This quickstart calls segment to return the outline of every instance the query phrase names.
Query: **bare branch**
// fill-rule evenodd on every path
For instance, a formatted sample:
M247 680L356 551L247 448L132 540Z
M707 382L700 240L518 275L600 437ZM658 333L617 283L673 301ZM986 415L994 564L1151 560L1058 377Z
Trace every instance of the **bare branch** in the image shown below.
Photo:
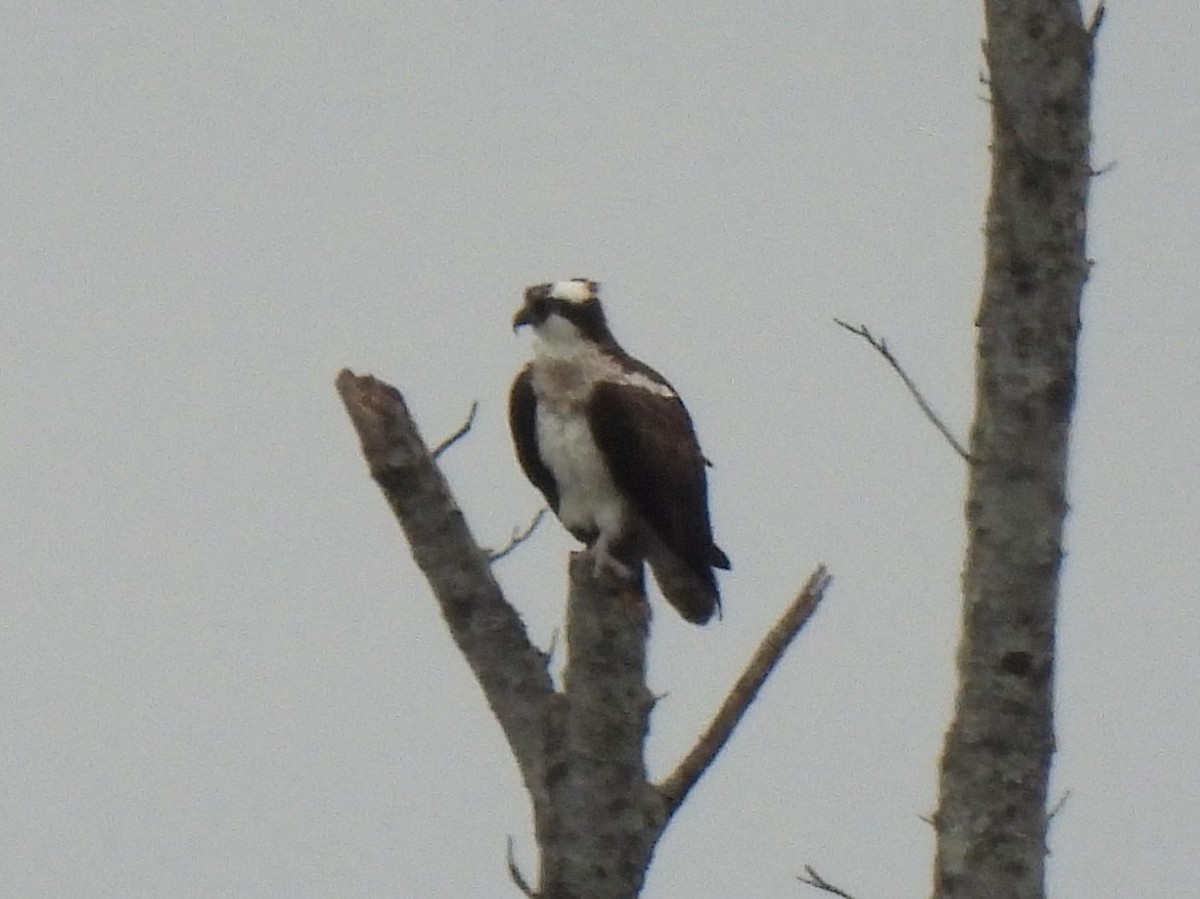
M513 838L510 834L507 838L506 856L507 866L510 877L519 890L529 899L537 899L537 895L529 886L521 872L516 862L514 854L514 842Z
M670 776L657 787L664 798L665 817L669 818L675 812L727 742L761 687L788 647L816 610L832 578L822 564L811 575L792 603L764 638L746 668L733 686L723 704L695 745Z
M400 392L384 382L343 369L336 381L338 390L361 441L366 462L406 534L414 559L429 582L452 636L471 667L511 745L527 785L536 796L543 786L545 723L554 692L543 654L529 642L523 623L495 581L487 557L474 541L462 512L416 428Z
M457 430L442 441L432 452L432 458L436 460L448 449L469 432L473 424L477 414L479 404L477 400L472 402L467 418L464 422Z
M809 865L805 865L806 876L797 876L797 879L806 884L814 887L818 889L846 899L854 899L850 894L828 882L823 878Z
M885 341L874 337L864 325L855 327L835 317L834 322L851 333L861 337L881 355L897 373L927 418L938 430L962 459L970 463L972 459L960 441L956 438L933 410L920 391L888 348Z
M1106 7L1104 2L1100 2L1094 10L1087 27L1087 32L1090 39L1094 40L1097 35L1106 15Z
M487 551L487 557L489 563L495 563L508 555L520 545L531 537L533 533L539 525L548 511L548 507L542 507L535 515L527 527L523 530L514 529L509 541L504 547L497 551Z

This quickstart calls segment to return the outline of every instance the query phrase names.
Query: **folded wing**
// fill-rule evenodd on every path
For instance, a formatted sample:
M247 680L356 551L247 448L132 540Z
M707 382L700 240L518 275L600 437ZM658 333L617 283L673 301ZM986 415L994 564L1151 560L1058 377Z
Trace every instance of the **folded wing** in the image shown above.
M674 392L649 390L637 384L601 381L595 387L589 403L588 421L597 446L604 456L615 484L630 502L649 532L643 549L664 595L686 619L703 624L719 607L719 593L712 568L729 569L729 560L713 541L707 498L706 462L696 438L690 416Z

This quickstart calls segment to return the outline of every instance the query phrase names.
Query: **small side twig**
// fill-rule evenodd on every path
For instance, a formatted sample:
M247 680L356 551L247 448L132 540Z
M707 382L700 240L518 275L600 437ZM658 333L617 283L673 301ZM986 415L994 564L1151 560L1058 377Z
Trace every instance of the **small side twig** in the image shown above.
M748 664L733 686L721 707L695 745L679 764L675 771L658 786L659 793L663 796L667 820L675 812L730 738L762 686L790 644L814 613L832 579L824 566L820 565L811 575L792 603L764 638Z
M1071 790L1067 788L1062 795L1048 811L1046 817L1047 823L1051 822L1063 809L1071 795Z
M805 875L798 875L797 878L801 882L818 889L846 899L853 899L853 897L847 892L830 883L823 878L809 865L805 865Z
M527 527L523 530L514 529L511 537L507 544L499 550L486 552L488 563L495 563L509 554L524 542L530 538L548 511L547 507L542 507L535 515Z
M950 431L926 400L918 388L905 371L888 347L885 340L875 338L864 325L855 327L835 317L834 322L851 333L861 337L884 358L897 373L927 418L938 430L960 457L968 463L972 462L971 456L956 437Z
M463 424L454 432L438 444L431 453L433 459L437 459L448 449L468 433L472 427L477 414L479 404L476 399L472 403L467 417Z
M537 895L530 887L521 872L516 862L514 852L514 842L513 838L510 834L507 838L506 858L508 870L510 877L519 890L529 899L537 899Z
M1101 1L1094 10L1087 28L1087 32L1090 39L1094 40L1104 20L1106 12L1106 5Z

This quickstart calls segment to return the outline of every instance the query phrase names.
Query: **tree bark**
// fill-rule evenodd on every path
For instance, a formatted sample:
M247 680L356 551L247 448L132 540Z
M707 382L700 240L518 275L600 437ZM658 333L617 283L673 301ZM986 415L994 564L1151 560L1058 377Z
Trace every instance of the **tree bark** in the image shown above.
M1053 707L1056 614L1066 496L1068 440L1075 390L1080 301L1089 266L1085 253L1086 207L1090 177L1090 88L1096 20L1085 28L1076 0L985 0L991 95L993 172L987 213L985 277L978 319L975 417L970 438L963 628L958 658L959 693L941 762L934 899L1039 899L1043 897L1047 783L1054 746Z
M654 702L645 682L646 644L650 611L642 591L599 581L593 575L593 557L586 553L572 554L567 609L568 652L559 715L548 750L553 760L548 767L549 804L537 828L542 852L541 894L549 899L631 899L639 894L652 853L666 820L664 800L646 777L642 751Z

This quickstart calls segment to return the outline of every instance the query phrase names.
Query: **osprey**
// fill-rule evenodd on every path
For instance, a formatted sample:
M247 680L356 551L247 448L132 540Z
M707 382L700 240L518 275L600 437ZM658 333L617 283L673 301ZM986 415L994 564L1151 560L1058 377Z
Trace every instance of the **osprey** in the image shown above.
M689 414L674 389L658 372L626 353L610 333L594 282L580 278L528 287L512 327L530 326L536 332L535 357L517 376L510 392L510 423L518 459L529 480L539 489L566 529L593 550L596 574L606 571L641 584L642 561L647 560L666 599L689 621L704 624L721 605L713 568L730 569L729 559L713 542L707 499L706 466Z

